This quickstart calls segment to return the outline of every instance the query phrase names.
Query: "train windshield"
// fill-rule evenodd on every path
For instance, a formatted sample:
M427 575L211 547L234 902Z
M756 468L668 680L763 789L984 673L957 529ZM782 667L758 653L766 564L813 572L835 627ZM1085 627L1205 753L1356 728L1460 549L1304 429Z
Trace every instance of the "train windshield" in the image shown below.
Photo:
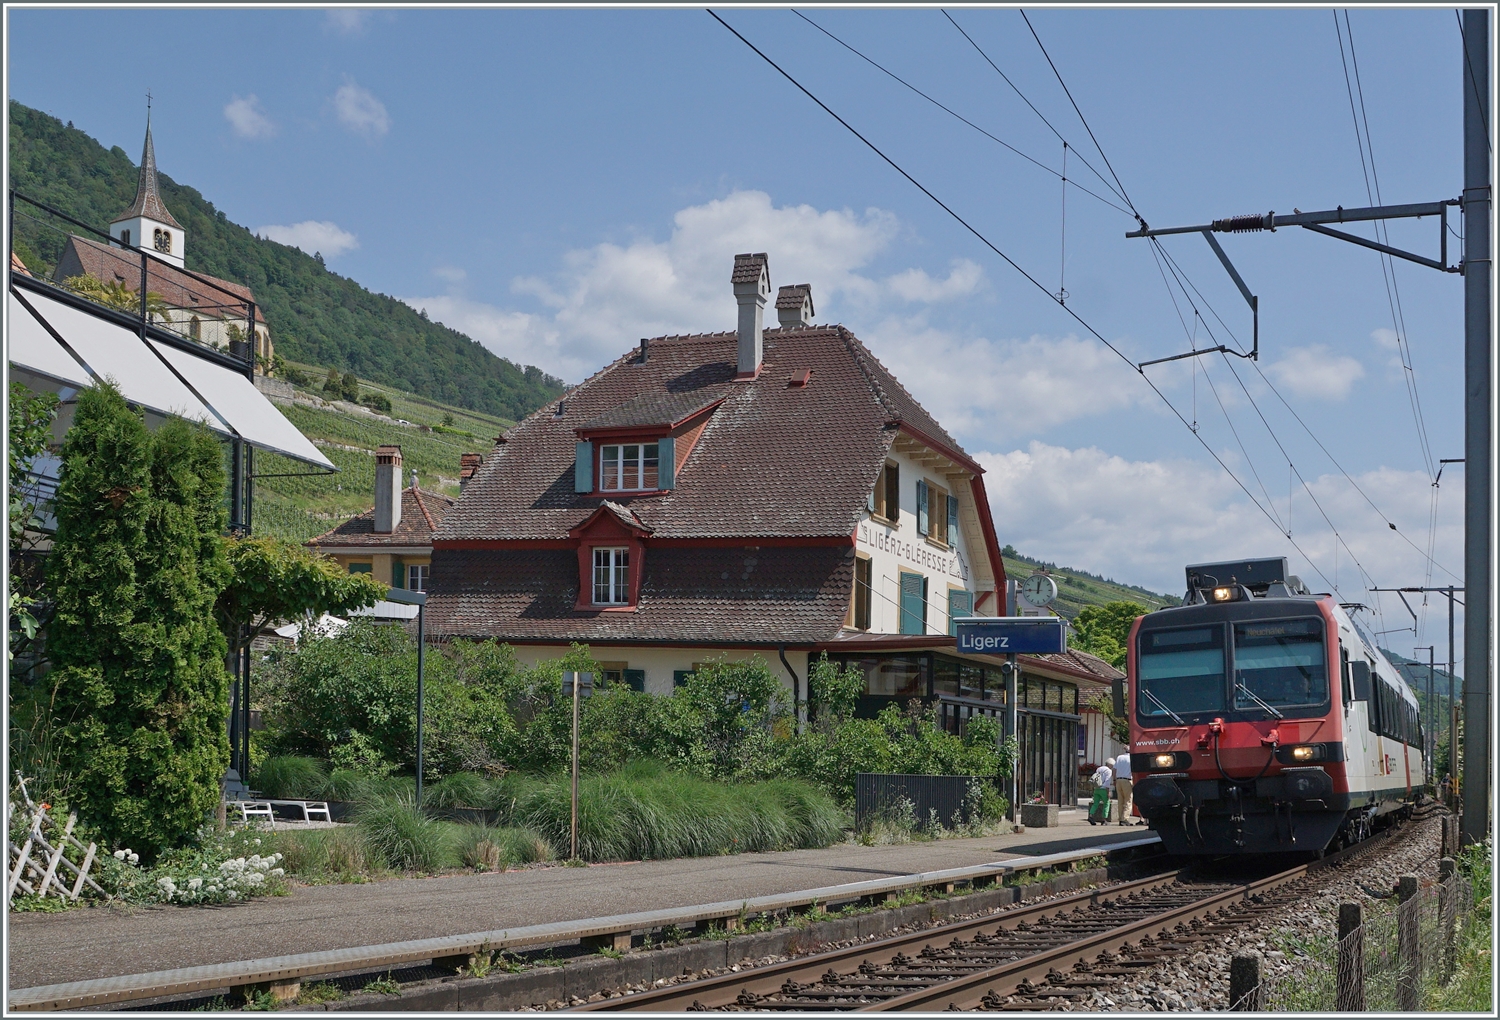
M1327 655L1323 637L1323 622L1317 618L1236 624L1234 630L1236 687L1235 709L1251 710L1264 707L1260 703L1274 707L1321 705L1328 700Z
M1205 627L1152 631L1140 635L1138 653L1138 682L1137 713L1143 720L1149 718L1157 725L1174 722L1190 714L1224 711L1225 668L1224 627L1215 625Z

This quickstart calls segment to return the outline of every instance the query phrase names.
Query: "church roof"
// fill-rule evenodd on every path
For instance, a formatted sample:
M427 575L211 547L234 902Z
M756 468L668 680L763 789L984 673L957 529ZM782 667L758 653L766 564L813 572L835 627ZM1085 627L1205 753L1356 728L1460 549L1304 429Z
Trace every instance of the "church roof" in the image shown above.
M158 294L168 307L195 311L206 317L232 320L247 314L236 298L247 306L254 302L253 291L242 284L205 274L190 274L158 259L152 259L149 264L148 293ZM87 275L106 283L118 282L131 291L138 291L140 280L140 256L122 249L76 235L69 235L54 274L54 282L61 283L72 276ZM260 306L256 305L256 322L264 323L265 319Z
M179 229L183 229L166 208L160 197L152 136L148 124L139 176L138 193L132 205L125 211L113 219L114 223L138 217L145 217Z

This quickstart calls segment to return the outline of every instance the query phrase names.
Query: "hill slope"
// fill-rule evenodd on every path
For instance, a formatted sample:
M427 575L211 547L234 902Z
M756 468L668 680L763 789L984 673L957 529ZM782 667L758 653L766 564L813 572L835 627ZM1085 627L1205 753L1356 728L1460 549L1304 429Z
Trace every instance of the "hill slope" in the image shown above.
M533 366L517 367L459 332L429 321L397 299L367 291L357 283L327 270L321 262L297 249L253 236L249 230L231 222L197 191L160 174L162 199L187 232L187 269L250 285L270 326L277 352L286 358L344 371L442 402L516 420L560 394L563 384ZM90 136L46 114L13 101L10 105L10 182L17 191L101 230L135 198L139 169L120 147L106 150ZM50 275L62 250L66 234L34 218L41 214L20 202L15 217L15 250L33 271Z
M1148 611L1181 603L1178 597L1156 593L1142 587L1122 584L1077 568L1061 568L1051 563L1024 556L1008 545L1001 552L1009 579L1021 581L1038 570L1046 570L1058 585L1058 596L1048 608L1071 621L1084 606L1101 605L1115 601L1132 601L1145 607Z

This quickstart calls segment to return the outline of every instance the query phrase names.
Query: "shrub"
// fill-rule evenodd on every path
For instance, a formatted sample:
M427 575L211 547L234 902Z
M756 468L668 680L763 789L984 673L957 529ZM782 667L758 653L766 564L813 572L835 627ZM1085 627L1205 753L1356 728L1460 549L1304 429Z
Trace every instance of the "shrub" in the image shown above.
M274 756L266 759L255 772L256 786L269 797L281 799L320 799L326 797L329 784L329 778L324 764L313 758L298 756Z
M338 826L330 829L314 829L306 831L280 832L274 834L274 845L282 855L282 865L288 873L306 880L316 881L325 879L346 880L367 873L371 867L359 831L355 826Z
M132 845L149 858L189 837L218 803L220 779L227 765L228 676L223 667L228 648L214 618L214 601L230 580L220 537L225 525L223 452L205 428L171 418L152 435L113 385L100 384L81 391L66 439L55 507L58 531L47 569L56 609L47 640L55 668L55 713L64 726L56 737L60 770L69 774L78 812L99 828L107 843Z
M491 781L475 773L459 772L424 787L423 805L435 808L462 808L485 809L490 807L495 799Z
M360 403L374 411L384 414L389 415L393 408L390 400L385 394L375 391L370 391L362 395Z
M358 816L357 825L369 856L392 869L432 872L460 865L455 827L434 820L425 815L412 801L403 798L378 801L362 809Z
M461 826L456 838L457 853L464 865L479 870L503 870L507 867L555 859L555 852L548 840L533 830L526 828L495 828L479 825Z

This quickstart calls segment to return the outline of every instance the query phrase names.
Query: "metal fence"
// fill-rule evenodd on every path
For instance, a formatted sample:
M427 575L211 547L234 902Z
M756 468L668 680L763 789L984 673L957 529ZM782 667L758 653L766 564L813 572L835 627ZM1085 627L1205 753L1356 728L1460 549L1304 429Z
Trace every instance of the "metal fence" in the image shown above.
M855 822L857 831L866 831L879 821L913 829L956 828L969 822L972 809L977 808L981 784L991 781L980 777L902 774L861 774L856 775L855 806Z
M1280 974L1266 975L1258 959L1253 964L1238 956L1231 967L1231 1011L1300 1012L1409 1012L1425 1010L1453 975L1457 946L1477 919L1474 910L1475 891L1470 881L1456 872L1444 880L1424 887L1409 875L1411 886L1371 905L1344 905L1341 920L1342 936L1290 937L1283 943L1294 966ZM1245 967L1260 974L1235 986L1234 971ZM1348 924L1351 906L1360 923Z

